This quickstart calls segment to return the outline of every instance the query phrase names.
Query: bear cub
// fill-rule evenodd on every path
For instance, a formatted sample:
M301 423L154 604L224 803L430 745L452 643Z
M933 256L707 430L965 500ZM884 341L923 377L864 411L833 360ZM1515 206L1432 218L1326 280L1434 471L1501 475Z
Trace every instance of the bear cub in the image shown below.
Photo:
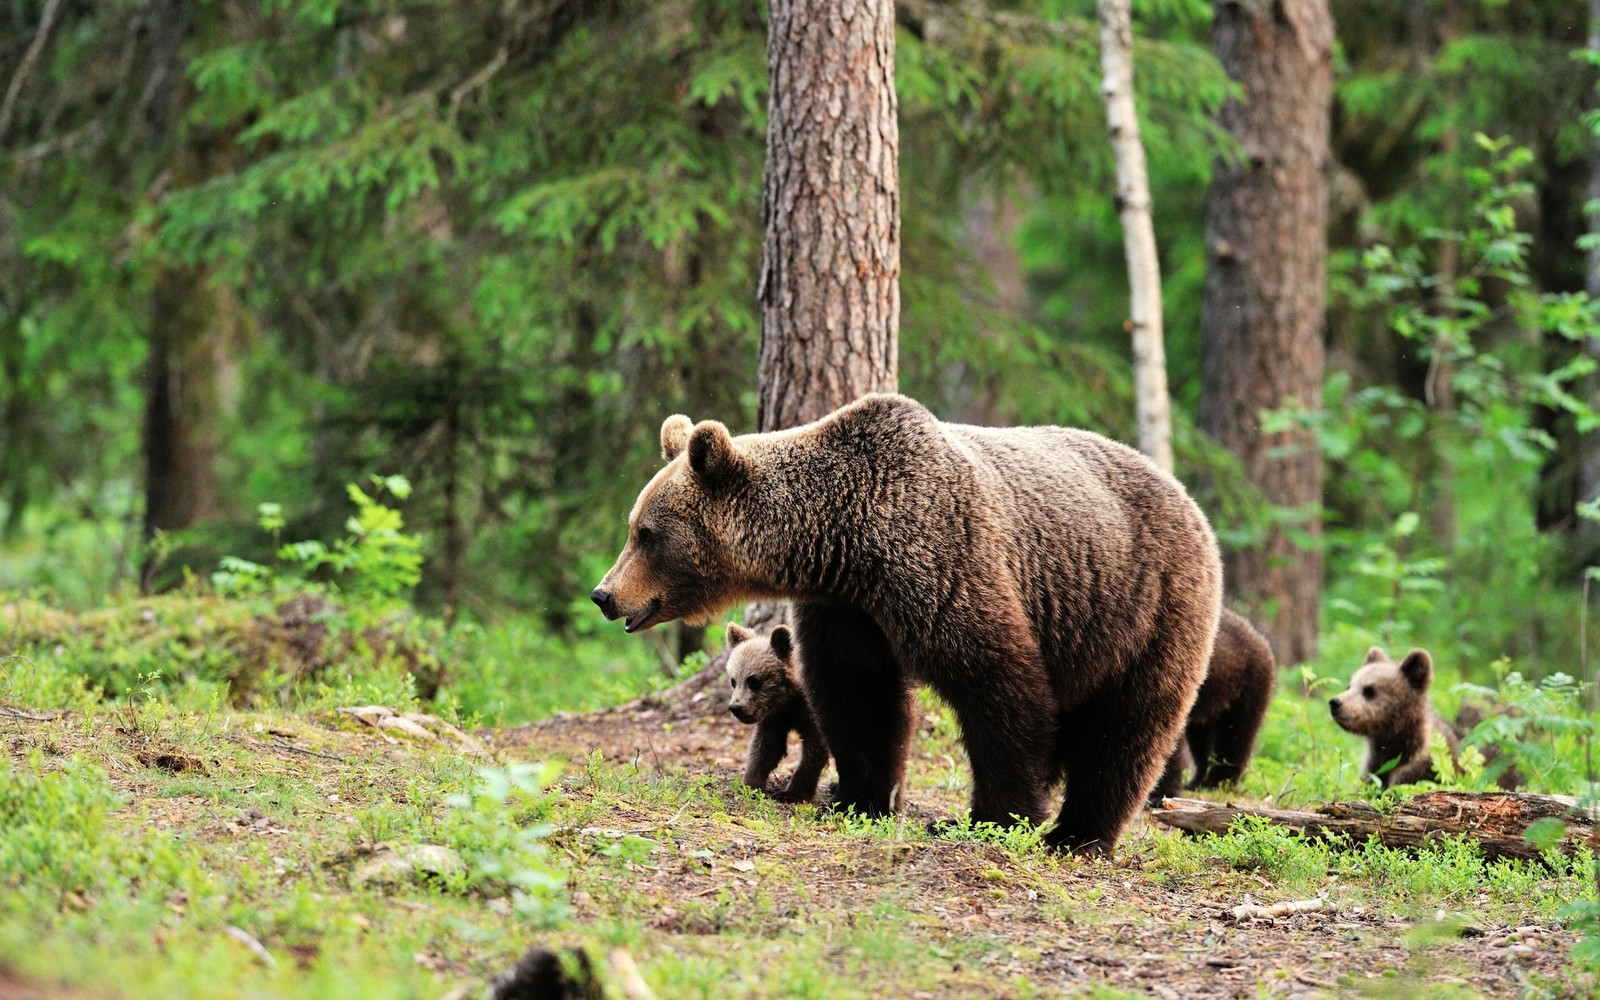
M768 778L786 754L789 732L798 733L802 746L800 763L788 782L769 793L777 802L804 802L813 799L822 773L830 757L823 735L815 722L797 678L792 635L787 625L776 626L769 636L762 636L736 623L728 628L729 656L725 668L731 687L729 711L739 722L756 727L747 755L743 781L751 787L765 791Z
M1416 782L1438 780L1430 752L1431 734L1436 731L1443 735L1453 759L1459 751L1460 733L1432 707L1427 694L1433 674L1432 659L1426 650L1413 649L1397 666L1380 647L1372 647L1344 693L1329 700L1329 708L1334 721L1344 730L1367 738L1367 752L1362 771L1363 779L1392 760L1397 764L1379 776L1384 788ZM1496 779L1500 787L1510 790L1521 782L1514 768L1508 768ZM1494 747L1484 747L1484 757L1491 762L1499 756Z
M1239 780L1250 758L1276 683L1276 664L1267 640L1242 616L1224 607L1206 677L1201 686L1184 731L1161 779L1149 795L1150 806L1158 806L1162 798L1177 795L1184 787L1184 773L1191 765L1195 772L1187 787L1204 789Z

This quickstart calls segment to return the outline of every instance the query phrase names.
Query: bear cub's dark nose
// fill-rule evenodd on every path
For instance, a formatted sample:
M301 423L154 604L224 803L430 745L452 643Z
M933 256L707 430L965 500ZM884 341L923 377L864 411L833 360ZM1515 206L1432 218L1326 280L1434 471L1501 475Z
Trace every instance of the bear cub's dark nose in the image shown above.
M1337 714L1340 706L1340 699L1336 697L1329 700L1329 706L1332 713Z
M613 596L602 588L598 587L591 592L591 599L599 608L608 620L614 620L617 616Z

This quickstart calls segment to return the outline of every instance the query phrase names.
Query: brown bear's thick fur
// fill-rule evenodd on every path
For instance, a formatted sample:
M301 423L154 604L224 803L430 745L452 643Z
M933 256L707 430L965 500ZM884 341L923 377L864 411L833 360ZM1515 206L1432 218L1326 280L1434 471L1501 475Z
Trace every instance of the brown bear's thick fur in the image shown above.
M993 429L942 423L912 399L872 394L800 429L732 437L721 423L671 416L661 428L666 467L643 489L630 516L627 545L591 597L631 632L677 617L700 622L743 600L790 600L804 687L840 774L834 804L877 816L898 808L912 727L908 687L926 683L953 706L974 773L970 816L978 822L1044 821L1050 781L1064 774L1068 789L1049 843L1065 848L1109 851L1160 776L1206 671L1220 608L1220 561L1210 525L1179 483L1134 450L1090 432L1052 427Z
M1367 738L1367 750L1362 769L1362 778L1372 776L1394 760L1396 764L1378 775L1384 788L1437 779L1430 744L1434 731L1443 736L1452 759L1459 753L1460 733L1432 705L1427 695L1434 671L1431 656L1425 649L1413 649L1397 666L1381 647L1372 647L1344 693L1329 700L1331 717L1342 729ZM1514 766L1503 768L1495 780L1500 787L1511 791L1521 785L1522 777ZM1500 758L1499 748L1485 745L1481 752L1490 763Z
M765 791L768 778L787 753L788 734L797 732L802 746L800 763L788 782L770 793L776 801L805 802L813 799L821 775L829 760L827 745L812 716L794 669L792 636L787 626L779 625L765 637L736 623L728 628L729 655L725 668L731 686L729 710L739 722L756 726L747 755L743 780L750 787Z
M1150 798L1153 805L1165 796L1177 795L1184 787L1184 772L1192 765L1195 770L1188 787L1204 789L1239 780L1253 752L1255 740L1271 700L1276 681L1276 663L1267 640L1242 616L1224 607L1207 673L1188 718L1183 737Z

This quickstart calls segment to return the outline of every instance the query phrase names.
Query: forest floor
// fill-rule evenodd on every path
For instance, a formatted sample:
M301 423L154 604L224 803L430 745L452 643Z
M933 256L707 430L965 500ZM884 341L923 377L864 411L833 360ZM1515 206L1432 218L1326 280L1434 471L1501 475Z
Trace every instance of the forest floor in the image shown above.
M899 821L862 821L770 802L737 780L748 729L726 717L651 702L477 734L485 753L444 742L415 742L329 712L303 715L111 711L46 717L0 716L0 738L17 772L103 774L113 795L101 828L40 853L42 890L0 901L0 1000L216 996L475 997L529 945L627 950L657 996L959 997L1056 995L1193 997L1474 996L1592 996L1596 983L1570 963L1574 936L1552 914L1579 891L1574 874L1531 864L1486 864L1464 845L1418 854L1307 845L1265 829L1194 841L1138 821L1112 860L1082 860L1045 853L1031 834L975 829L930 836L927 821L960 814L967 774L948 714L929 703L912 764L911 812ZM446 843L475 858L507 817L491 812L487 826L457 823L446 800L472 786L482 765L559 760L563 768L533 809L550 866L567 871L565 917L528 917L478 880L369 877L369 862L398 845ZM1232 907L1318 896L1323 909L1266 922L1235 922ZM39 784L41 809L74 823L82 788ZM84 852L78 876L53 874L73 851ZM26 825L10 849L28 850Z

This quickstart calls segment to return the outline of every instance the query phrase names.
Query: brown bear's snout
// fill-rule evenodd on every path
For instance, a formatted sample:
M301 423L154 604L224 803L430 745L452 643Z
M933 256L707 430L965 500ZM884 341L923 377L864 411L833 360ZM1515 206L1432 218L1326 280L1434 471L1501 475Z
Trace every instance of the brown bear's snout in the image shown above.
M750 724L755 721L753 713L749 709L742 706L730 706L730 713L740 722L744 724Z
M1330 714L1336 719L1340 716L1341 700L1338 696L1329 700Z
M607 620L614 620L620 616L616 608L614 596L601 587L596 587L591 594L591 599L599 608Z

